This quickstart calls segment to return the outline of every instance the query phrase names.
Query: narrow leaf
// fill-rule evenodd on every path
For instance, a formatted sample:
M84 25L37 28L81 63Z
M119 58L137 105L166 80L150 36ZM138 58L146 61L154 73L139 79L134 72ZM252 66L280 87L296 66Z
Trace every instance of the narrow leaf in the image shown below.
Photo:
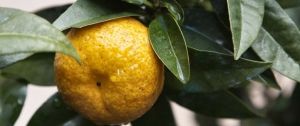
M18 118L21 111L23 107L27 92L27 82L23 80L16 80L0 78L0 125L3 126L12 126Z
M188 55L186 44L184 38L178 25L174 19L173 20L172 16L167 14L168 15L163 15L159 16L150 23L149 30L151 43L154 49L154 50L158 56L166 66L182 83L186 83L189 79L190 73L190 69Z
M150 110L143 115L139 118L131 122L131 125L134 126L175 126L176 124L171 107L169 101L164 93L162 93Z
M166 7L171 14L176 20L179 24L182 24L184 20L184 12L180 5L178 4L176 0L161 0L160 2L160 6L162 7Z
M48 86L55 85L54 78L54 70L53 66L54 58L54 53L37 53L39 54L34 54L34 55L22 61L16 63L3 69L2 70L2 74L6 74L16 76L20 78L22 78L33 84L45 86Z
M228 4L229 16L230 24L230 28L232 32L232 37L234 45L234 51L235 55L234 55L236 60L250 47L255 40L256 38L262 23L264 11L264 1L262 0L227 0Z
M278 43L280 41L276 41L266 30L262 28L260 32L258 37L252 46L253 50L265 61L269 61L273 63L272 67L277 71L288 77L297 81L300 81L300 74L299 61L300 59L296 60L298 57L293 56L287 50ZM287 42L283 40L285 39L278 39L281 41Z
M218 91L219 92L205 93L189 93L182 91L178 91L167 88L166 92L167 92L168 97L173 101L180 105L189 109L197 113L199 113L207 116L221 118L238 118L240 119L245 118L262 117L262 114L259 113L253 110L238 98L230 92L226 90Z
M60 30L64 30L71 27L80 28L85 26L94 24L105 21L123 17L134 16L138 16L142 15L142 10L138 7L120 0L77 0L71 7L56 20L53 24L55 26Z
M190 81L184 85L179 81L167 70L165 72L165 84L171 87L179 90L183 90L187 92L210 92L217 91L229 88L240 84L244 81L250 80L253 77L258 75L270 67L272 63L266 62L260 62L248 60L246 59L234 60L232 56L213 52L203 51L193 49L189 49L190 62L191 70L191 74Z
M81 61L78 55L69 40L65 37L66 36L54 27L47 21L41 18L30 13L15 9L7 8L0 7L0 45L1 43L0 50L0 56L11 55L7 57L21 53L25 53L48 52L59 52L64 53L73 57L79 62ZM2 58L1 64L11 59ZM7 65L12 64L6 62ZM10 60L14 62L16 60Z
M78 115L78 114L67 106L64 102L62 98L59 93L56 93L50 97L35 113L31 118L28 124L26 125L31 126L38 126L43 125L52 126L60 124Z

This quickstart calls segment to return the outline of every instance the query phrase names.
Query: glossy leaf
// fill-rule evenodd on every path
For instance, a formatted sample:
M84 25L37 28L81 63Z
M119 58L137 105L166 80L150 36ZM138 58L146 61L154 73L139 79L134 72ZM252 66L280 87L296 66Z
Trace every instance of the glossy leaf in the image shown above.
M184 25L181 29L185 38L186 43L189 48L198 49L198 50L207 51L218 52L224 54L232 54L232 52L223 47L218 44L214 42L210 39L198 32L194 29L190 29L190 27L186 27Z
M27 90L27 82L23 80L17 79L19 80L6 79L1 77L0 80L0 125L3 126L12 126L18 118L21 111L23 107L26 96Z
M300 73L299 62L298 62L277 42L266 30L262 28L260 33L255 43L253 43L252 47L253 49L263 60L273 62L273 63L272 67L277 71L290 78L295 80L300 81Z
M184 20L184 12L180 5L178 4L176 0L161 0L160 2L160 6L162 7L166 7L171 14L176 20L179 23L177 24L182 24Z
M147 0L121 0L132 4L139 5L140 5L144 4L148 6L153 7L152 3Z
M15 54L10 54L4 55L0 55L0 68L3 68L8 66L16 62L24 59L32 55L32 53L17 53Z
M259 113L253 110L243 102L230 92L226 90L222 90L217 92L207 93L189 93L182 91L178 91L167 88L166 91L169 98L173 101L180 105L197 113L212 117L223 118L241 118L239 119L245 118L262 117L262 114Z
M15 55L21 53L25 53L48 52L59 52L67 54L73 57L78 61L81 61L78 55L69 40L65 36L65 35L58 30L45 20L35 15L20 10L8 8L0 8L0 45L1 43L0 50L0 56L9 55ZM4 61L8 61L11 59L5 59L1 58L1 65ZM12 64L7 62L6 62L7 65ZM16 60L10 60L14 62ZM10 56L7 58L11 58ZM19 58L22 59L24 58Z
M208 44L212 43L216 43L212 45L219 45L219 47L221 47L225 49L227 54L232 54L233 56L233 45L232 43L230 31L224 27L222 23L219 20L219 19L214 13L205 11L200 9L192 8L194 9L185 9L184 11L186 15L185 20L182 26L183 27L184 27L196 33L191 33L185 34L184 35L186 39L188 34L189 38L195 38L199 36L202 36L206 38L212 42L208 42ZM203 42L200 42L203 40L198 40L200 41L195 43L199 43L199 47L202 47ZM183 32L185 31L182 28ZM192 35L189 34L194 34Z
M118 18L132 16L138 16L142 15L142 10L136 6L133 5L122 1L120 0L78 0L52 24L61 30L64 30L71 27L80 28L85 26Z
M298 0L276 0L280 5L282 8L298 7L300 6L300 1Z
M234 55L236 60L240 58L240 57L252 44L255 40L256 38L262 23L264 11L264 1L262 0L227 0L230 24L230 28L232 32L232 37L234 45L234 51L235 55Z
M179 90L183 90L187 92L210 92L217 91L225 89L241 84L241 82L249 80L253 77L258 75L270 67L272 63L266 62L260 62L243 59L238 60L234 60L232 56L213 52L194 50L196 49L188 49L191 63L190 65L191 67L191 74L190 81L184 85L179 81L167 70L165 72L165 83L171 87Z
M164 93L162 93L150 110L143 115L139 118L131 122L131 125L134 126L175 126L176 124L171 107L169 101L166 97Z
M2 74L6 74L16 76L24 79L33 84L45 86L55 85L54 78L54 70L53 66L54 58L54 53L37 53L39 54L34 54L34 55L22 61L16 63L10 66L3 69L2 70Z
M78 114L67 106L64 102L60 94L59 93L55 93L39 108L31 118L28 124L26 125L31 126L39 126L44 125L51 126L58 125L67 121L73 118L78 115Z
M167 14L166 15L162 15L157 17L157 18L152 21L149 27L149 31L151 43L154 50L158 56L166 66L181 82L185 83L189 80L190 72L189 62L187 49L185 41L181 31L178 25L171 15Z

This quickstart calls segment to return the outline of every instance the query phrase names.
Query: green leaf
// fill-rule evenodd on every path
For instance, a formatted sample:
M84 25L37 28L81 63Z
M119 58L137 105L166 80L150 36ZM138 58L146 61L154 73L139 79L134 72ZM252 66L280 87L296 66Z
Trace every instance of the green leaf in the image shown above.
M219 52L217 53L230 54L228 55L232 54L232 52L221 46L205 36L204 36L200 33L196 31L194 30L196 29L190 29L190 27L181 27L182 32L185 38L186 43L189 48L197 49L199 50L206 51Z
M253 77L258 75L270 67L272 63L266 62L261 62L253 61L241 58L240 60L234 60L232 56L213 52L203 51L193 49L189 49L190 62L191 70L191 74L190 81L184 85L179 81L167 70L165 72L165 84L173 88L180 90L184 90L184 91L193 93L196 92L210 92L217 91L229 88L240 84L244 81L249 80Z
M31 118L28 124L26 125L31 126L39 126L43 125L48 126L54 126L65 122L69 120L78 115L78 114L67 106L64 102L60 94L58 93L56 93L50 97L35 113Z
M160 2L160 6L162 7L166 7L171 14L176 20L179 24L182 24L184 20L184 12L180 5L178 4L176 0L161 0Z
M60 30L64 30L71 27L80 28L85 26L94 24L118 18L132 16L141 16L143 12L140 8L131 4L124 2L120 0L77 0L71 7L56 20L53 24L55 26Z
M48 86L55 85L54 78L54 70L53 66L54 58L54 53L37 53L39 54L34 54L34 55L22 61L16 63L3 69L2 70L2 74L6 74L16 76L24 79L33 84L45 86Z
M186 83L189 79L190 73L190 69L188 55L186 44L184 38L178 25L171 15L167 14L165 15L161 15L152 21L149 27L149 31L151 43L154 50L158 56L166 66L181 82Z
M229 15L228 12L227 0L210 0L212 7L215 13L216 13L220 20L224 25L227 29L230 29Z
M65 35L58 30L45 20L35 15L20 10L0 7L0 45L1 43L0 50L0 56L16 54L21 53L25 53L48 52L59 52L64 53L73 57L80 63L80 59L78 55L69 40L65 36ZM10 59L0 59L8 61Z
M263 73L258 76L252 78L252 80L258 82L267 86L270 87L274 88L278 90L281 90L281 88L277 82L273 72L269 69L263 72Z
M150 7L153 7L152 3L147 0L121 0L132 4L139 5L140 5L144 4Z
M228 4L229 16L230 24L230 28L232 32L233 38L235 58L237 60L252 44L255 40L256 38L262 23L264 11L264 1L262 0L227 0Z
M200 2L201 2L203 1L195 0L176 0L180 6L181 5L183 7L191 7L196 5Z
M230 92L226 90L222 90L217 92L207 93L189 93L182 91L178 91L167 88L166 90L167 94L168 97L173 101L180 105L197 113L212 117L225 118L238 118L240 119L245 118L262 117L262 114L259 113L253 110L247 105L234 95Z
M164 93L162 93L150 110L143 115L139 118L131 122L131 125L134 126L176 126L176 124L171 107L169 101Z
M197 46L197 49L221 52L227 54L232 54L233 56L233 45L232 43L230 31L224 27L222 23L220 22L218 18L214 13L205 11L200 9L192 8L194 9L185 9L185 20L181 28L184 34L188 46L192 48L192 46ZM197 39L198 40L193 40L193 39ZM187 40L188 38L190 41ZM191 32L188 31L193 31ZM204 42L201 41L206 41Z
M272 67L277 71L282 74L296 81L300 82L300 70L299 66L300 60L300 34L299 30L295 24L291 19L279 5L276 1L272 0L266 0L265 7L265 15L263 25L264 29L262 29L255 46L254 47L259 56L264 60L269 61L273 61L274 63ZM258 44L263 47L258 47L257 43Z
M32 55L32 53L16 53L14 54L0 55L0 68L3 68L8 66L16 62L24 59Z
M51 23L52 23L62 14L71 6L71 4L67 4L67 5L60 6L56 6L48 8L45 8L34 13L37 15L45 19Z
M276 0L280 5L282 8L288 8L300 6L300 1L298 0Z
M23 107L26 96L27 90L27 82L19 79L17 80L10 79L0 78L0 125L3 126L10 126L14 125L15 122L19 116L20 113Z
M260 83L266 86L274 88L278 90L281 90L281 88L277 82L273 72L271 69L268 69L262 73L261 74L257 76L252 78L252 80ZM245 58L257 61L263 61L256 53L252 48L250 48L241 56L244 58Z
M268 61L273 62L272 68L286 76L297 81L300 81L300 73L299 62L297 62L295 58L290 55L278 42L279 41L274 40L274 39L266 30L262 28L256 41L253 43L252 47L255 52L265 61Z

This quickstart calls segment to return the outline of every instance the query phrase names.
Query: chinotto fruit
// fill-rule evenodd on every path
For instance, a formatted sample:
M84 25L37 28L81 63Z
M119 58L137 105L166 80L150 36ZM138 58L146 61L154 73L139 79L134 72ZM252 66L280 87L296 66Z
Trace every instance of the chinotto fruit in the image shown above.
M70 106L76 111L88 119L99 125L104 124L116 124L127 123L141 116L150 109L162 91L164 78L164 68L163 64L158 58L152 48L149 41L148 29L136 19L127 17L113 20L77 29L72 29L67 35L81 58L82 64L78 64L74 59L66 55L58 53L56 54L54 63L55 73L55 80L58 88L66 104Z

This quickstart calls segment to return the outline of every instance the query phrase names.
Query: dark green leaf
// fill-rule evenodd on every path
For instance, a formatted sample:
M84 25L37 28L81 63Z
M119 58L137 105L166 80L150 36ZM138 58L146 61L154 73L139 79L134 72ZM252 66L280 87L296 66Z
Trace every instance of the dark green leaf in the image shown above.
M261 74L257 76L252 78L252 80L258 82L267 86L270 87L280 90L281 89L278 83L277 82L275 77L274 74L271 69L268 69L262 73ZM250 48L241 56L244 58L245 58L257 61L262 61L262 60L256 53L252 48Z
M174 101L180 105L189 109L195 112L208 116L212 117L225 118L247 118L260 117L263 116L259 113L251 109L243 102L234 95L228 91L226 90L222 90L217 92L207 93L189 93L182 91L182 92L174 90L167 88L166 91L169 98L173 101Z
M25 53L48 52L59 52L67 54L73 57L78 61L81 61L78 55L69 40L65 36L65 35L58 30L45 20L35 15L20 10L7 8L0 8L0 45L1 43L0 50L0 56L9 55L8 58L12 55L15 55L21 53ZM8 61L11 59L5 59L1 58L1 65L4 61ZM10 63L6 63L7 65L12 64ZM14 61L16 60L11 60Z
M191 27L182 27L181 29L185 38L187 46L190 48L192 48L204 51L208 51L217 52L225 54L232 54L232 52L223 47L218 44L214 42L210 39L204 36L193 29L188 29Z
M299 66L300 60L300 33L298 29L294 23L279 5L276 1L272 0L266 0L265 7L265 15L263 25L265 29L261 29L260 33L256 41L253 45L253 48L262 59L266 61L270 61L274 62L272 67L277 71L282 74L296 81L300 82L300 70Z
M255 40L256 38L262 23L264 11L264 1L262 0L227 0L228 4L229 15L230 23L230 27L232 32L233 38L234 47L235 59L239 59L239 58L252 44Z
M141 5L144 4L150 7L153 7L152 3L147 0L121 0L123 1L137 5Z
M300 6L300 1L298 0L276 0L280 5L282 8L287 8Z
M281 90L281 88L277 82L273 72L269 69L263 72L263 73L258 76L252 78L252 80L260 83L270 87L274 88L278 90Z
M199 0L175 0L183 7L189 7L196 6L199 2Z
M167 99L164 93L162 93L150 110L144 114L144 115L137 119L131 122L131 125L134 126L176 126L176 124L169 101Z
M24 79L28 81L33 84L41 85L46 86L55 85L54 78L54 70L53 66L54 58L54 53L37 53L39 54L34 54L34 55L22 61L16 63L3 69L2 70L2 74L4 74L13 75Z
M216 13L220 20L224 25L227 29L230 29L229 16L228 11L227 0L210 0L212 6L215 13Z
M239 84L244 81L249 80L253 77L258 75L270 67L272 63L264 62L260 62L248 60L246 59L234 60L232 56L213 52L201 51L192 49L188 49L191 63L190 61L191 70L191 74L190 81L184 85L179 81L167 70L165 72L165 83L171 87L179 90L183 90L187 92L209 92L216 91L229 88Z
M162 7L166 7L171 14L176 20L179 24L182 24L184 20L184 12L180 5L178 4L176 0L161 0L160 2L160 6Z
M60 30L64 30L71 27L80 28L85 26L118 18L132 16L138 16L142 15L142 10L138 7L120 0L77 0L71 7L56 20L53 24L55 26Z
M27 82L23 80L18 80L6 79L1 77L0 80L0 125L3 126L10 126L14 125L15 122L19 116L20 113L24 104L25 98L26 98L27 88Z
M14 54L0 55L0 68L3 68L8 66L16 62L24 59L32 55L34 53L16 53Z
M190 73L190 69L188 55L186 44L184 38L178 25L171 15L167 14L159 16L150 23L149 30L151 43L154 49L154 50L158 56L167 67L181 82L186 83L189 79Z
M56 93L50 97L35 113L32 117L27 125L30 126L53 126L64 123L65 122L78 115L78 114L67 106L64 102L60 94L58 93Z
M214 13L205 11L204 10L193 8L195 9L185 9L185 20L182 26L191 31L196 32L194 33L185 33L186 29L182 29L184 34L185 39L191 39L194 41L192 45L190 45L191 40L186 44L190 47L196 43L198 43L199 47L205 49L206 47L219 45L218 49L219 47L225 48L218 51L216 50L210 50L219 52L220 51L223 53L229 54L233 54L233 45L232 43L230 31L224 27L222 23L220 22L218 18ZM204 43L200 41L207 41L206 43L210 45L204 45L204 47L201 47ZM207 38L206 40L202 39L203 37ZM193 40L197 38L199 39L195 40ZM211 41L209 43L207 40Z
M44 18L45 19L51 23L52 23L63 13L71 6L69 3L68 5L58 6L47 8L40 10L34 13L37 15Z

